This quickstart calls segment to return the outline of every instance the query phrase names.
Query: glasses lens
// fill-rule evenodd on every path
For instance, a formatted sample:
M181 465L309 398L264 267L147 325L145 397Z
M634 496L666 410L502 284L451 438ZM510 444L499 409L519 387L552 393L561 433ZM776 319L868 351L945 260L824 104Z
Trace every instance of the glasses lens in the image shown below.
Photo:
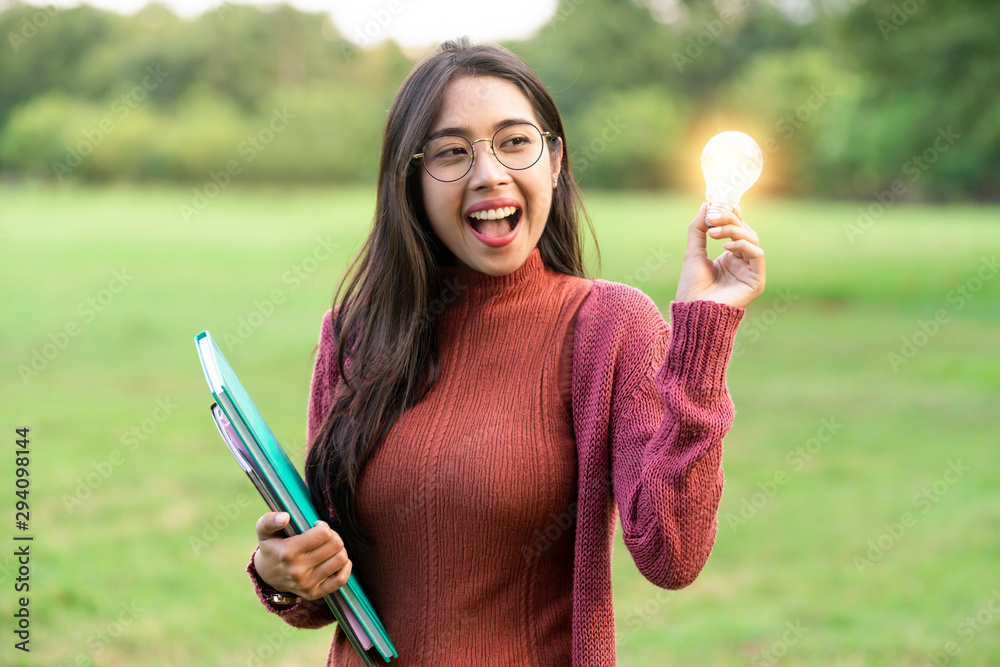
M461 179L470 168L472 157L472 145L465 139L459 136L447 135L433 139L426 144L423 151L424 155L423 160L426 168L432 177L442 181L451 181Z
M493 145L496 156L501 163L508 168L516 170L526 169L534 165L541 156L543 148L543 139L540 132L534 125L524 123L510 125L500 129L493 138Z

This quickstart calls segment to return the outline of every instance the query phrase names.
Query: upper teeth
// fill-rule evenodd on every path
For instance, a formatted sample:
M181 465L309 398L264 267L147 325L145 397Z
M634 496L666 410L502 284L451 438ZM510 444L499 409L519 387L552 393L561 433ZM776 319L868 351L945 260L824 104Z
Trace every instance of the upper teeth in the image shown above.
M504 207L496 209L475 211L469 214L469 217L482 220L483 219L493 220L507 217L513 214L518 209L515 207Z

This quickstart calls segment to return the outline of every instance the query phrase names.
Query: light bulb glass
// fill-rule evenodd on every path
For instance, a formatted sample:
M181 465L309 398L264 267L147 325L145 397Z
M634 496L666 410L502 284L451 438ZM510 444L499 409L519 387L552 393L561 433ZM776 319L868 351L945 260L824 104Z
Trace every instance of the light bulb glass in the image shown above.
M737 205L744 194L757 180L762 172L763 156L758 144L749 136L741 132L728 131L719 134L709 140L702 153L701 163L706 183L706 199L710 209L724 207L731 210Z

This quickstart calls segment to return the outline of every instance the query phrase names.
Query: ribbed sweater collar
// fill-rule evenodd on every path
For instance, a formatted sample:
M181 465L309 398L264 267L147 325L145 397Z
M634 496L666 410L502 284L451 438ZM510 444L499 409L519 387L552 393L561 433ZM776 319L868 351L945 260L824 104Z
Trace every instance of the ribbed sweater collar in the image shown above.
M536 245L531 251L522 265L514 271L508 274L500 276L491 276L463 266L451 266L441 267L441 274L443 279L450 280L461 287L467 288L469 292L486 297L507 293L538 279L544 273L545 265L541 258L539 249Z

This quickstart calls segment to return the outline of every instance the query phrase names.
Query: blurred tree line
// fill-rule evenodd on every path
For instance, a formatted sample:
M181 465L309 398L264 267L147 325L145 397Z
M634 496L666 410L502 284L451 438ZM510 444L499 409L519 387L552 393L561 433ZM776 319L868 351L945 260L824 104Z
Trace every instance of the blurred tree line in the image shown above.
M700 148L715 132L738 128L756 137L766 156L763 189L789 194L870 198L887 194L914 199L1000 199L1000 4L992 0L867 0L718 0L714 3L677 0L562 0L551 21L528 39L504 44L523 57L549 87L563 112L574 173L588 187L631 188L698 187ZM180 19L163 5L151 4L129 17L85 6L63 9L15 3L0 11L0 175L7 178L208 182L226 172L243 181L334 183L373 182L378 168L380 133L392 96L414 61L391 41L364 50L345 38L325 14L302 12L285 5L265 9L225 3L193 20Z

